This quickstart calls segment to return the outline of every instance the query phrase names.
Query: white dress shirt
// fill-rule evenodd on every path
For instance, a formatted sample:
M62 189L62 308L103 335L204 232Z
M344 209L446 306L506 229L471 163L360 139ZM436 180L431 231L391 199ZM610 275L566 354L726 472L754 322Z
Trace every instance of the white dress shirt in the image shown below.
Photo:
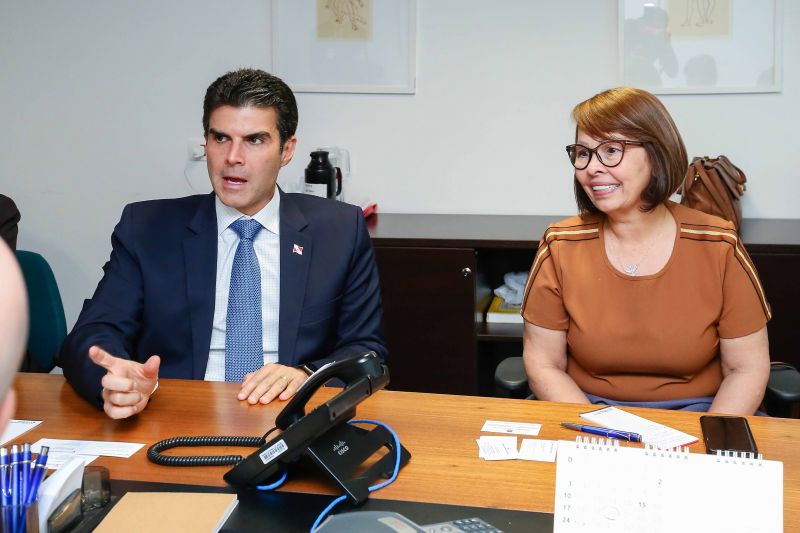
M240 239L237 233L229 227L232 222L241 218L254 218L264 227L256 236L253 242L261 273L262 324L264 364L278 362L280 291L279 216L280 192L276 186L274 197L262 210L250 217L222 203L219 198L215 198L215 205L218 229L218 248L217 255L215 305L209 355L205 378L209 381L225 381L225 356L226 322L232 265Z

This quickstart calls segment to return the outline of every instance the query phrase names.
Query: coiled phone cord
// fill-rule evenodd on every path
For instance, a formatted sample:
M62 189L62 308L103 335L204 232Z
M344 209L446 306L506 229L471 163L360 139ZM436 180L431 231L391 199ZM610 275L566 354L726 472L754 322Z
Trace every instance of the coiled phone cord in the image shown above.
M147 452L148 459L153 463L165 466L230 466L235 465L245 459L240 455L194 456L184 456L164 455L159 452L176 447L230 446L247 447L260 447L264 445L268 436L278 428L274 427L261 437L243 436L212 436L174 437L160 441L150 446Z

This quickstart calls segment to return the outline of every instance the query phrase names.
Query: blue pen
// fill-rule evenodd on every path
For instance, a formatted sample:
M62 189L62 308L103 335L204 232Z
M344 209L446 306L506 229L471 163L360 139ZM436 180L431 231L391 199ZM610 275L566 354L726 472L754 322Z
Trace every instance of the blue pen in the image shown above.
M31 451L31 447L30 443L24 443L22 447L22 451L20 455L20 483L19 488L20 492L19 499L20 504L24 504L26 500L28 487L30 480Z
M28 492L26 496L25 505L30 505L37 499L38 491L46 468L47 458L48 460L49 447L45 446L42 446L35 463L31 481Z
M9 457L7 448L0 448L0 493L2 500L2 506L5 507L10 505L8 481Z
M20 460L19 447L13 444L11 448L10 461L11 468L10 473L10 491L11 505L19 505L19 458Z
M621 440L636 442L641 442L642 438L640 434L629 432L593 426L570 423L561 423L561 426L570 429L597 435L603 436L607 438L615 438Z

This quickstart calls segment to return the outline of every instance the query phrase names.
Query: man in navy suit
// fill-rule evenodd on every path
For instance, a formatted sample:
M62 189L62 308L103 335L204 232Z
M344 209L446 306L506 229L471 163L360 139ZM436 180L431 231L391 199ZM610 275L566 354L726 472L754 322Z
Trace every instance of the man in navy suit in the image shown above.
M205 96L203 121L208 169L214 194L128 204L112 236L112 253L93 298L86 301L76 324L62 346L59 359L67 379L81 396L103 408L111 418L124 418L142 411L157 386L157 377L241 381L238 399L254 404L289 399L312 371L325 363L372 350L385 357L378 273L362 212L358 207L312 196L283 193L276 185L279 169L290 162L296 147L297 106L291 90L279 79L260 70L244 69L227 73L210 85ZM244 226L257 228L254 236L241 233ZM240 346L249 343L249 356Z

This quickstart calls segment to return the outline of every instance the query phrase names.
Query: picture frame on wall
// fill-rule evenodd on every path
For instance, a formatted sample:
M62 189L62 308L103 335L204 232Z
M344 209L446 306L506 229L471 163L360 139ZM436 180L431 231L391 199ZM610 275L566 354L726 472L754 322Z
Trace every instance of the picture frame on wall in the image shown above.
M416 0L272 0L272 71L297 92L376 93L414 94L416 88Z
M619 0L619 53L620 79L622 84L642 88L657 94L752 93L781 91L782 0Z

